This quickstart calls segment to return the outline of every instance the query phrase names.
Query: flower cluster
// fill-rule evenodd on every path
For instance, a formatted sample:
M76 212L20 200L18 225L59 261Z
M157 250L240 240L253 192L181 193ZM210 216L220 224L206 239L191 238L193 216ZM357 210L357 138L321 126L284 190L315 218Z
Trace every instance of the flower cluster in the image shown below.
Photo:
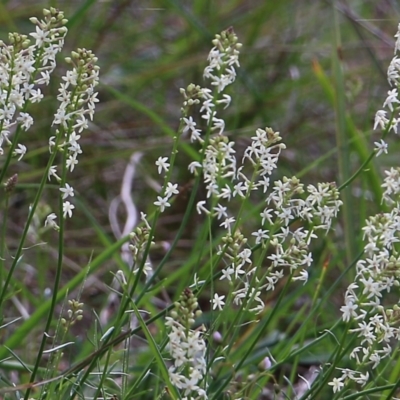
M350 357L355 359L357 363L375 369L383 359L391 356L393 349L393 340L400 338L400 308L398 302L391 307L383 303L384 296L394 288L400 286L400 254L395 247L396 243L400 241L400 212L399 203L395 202L396 206L389 212L378 214L369 218L363 230L366 244L364 248L365 257L356 263L356 279L346 290L344 304L341 308L343 321L356 321L357 327L349 331L356 333L359 338L359 345L352 350ZM400 193L400 176L398 170L395 174L389 174L382 186L397 187L395 191L391 190L390 196L386 190L385 198L389 198L392 205L395 201L389 196L398 197ZM350 373L346 370L339 379L342 383L349 379L359 383L359 374L354 371ZM362 385L366 384L369 376L367 371Z
M311 240L317 237L315 233L318 229L328 230L342 203L339 199L339 192L334 184L323 183L315 187L311 185L307 186L308 195L305 200L300 197L304 192L303 186L296 177L275 181L271 188L271 177L277 166L280 154L285 147L278 132L274 132L271 128L257 129L244 153L240 164L238 164L234 142L223 134L225 123L216 117L215 110L222 100L215 100L209 91L191 85L185 93L184 111L188 99L195 99L195 104L199 104L199 98L204 99L199 112L208 123L210 132L215 134L205 144L200 138L200 142L205 145L202 162L194 161L189 166L189 170L194 174L202 173L207 192L207 199L198 201L197 211L220 221L220 226L227 231L219 250L220 256L224 258L226 266L222 271L221 278L237 284L236 288L232 293L234 304L241 305L248 301L248 309L254 312L262 312L264 305L261 296L262 290L273 290L277 282L285 276L283 268L288 268L293 275L293 279L307 281L308 275L306 268L313 262L309 247ZM234 66L239 66L238 58L240 46L232 30L217 37L209 57L209 65L205 70L204 76L210 79L217 88L218 95L230 83L235 79ZM236 213L229 214L229 204L234 198L244 202L249 200L253 192L258 192L265 196L266 206L260 215L262 226L251 234L254 238L254 246L261 245L264 250L257 261L253 261L254 256L247 239L239 231L241 216ZM297 218L312 224L313 229L307 230L301 227L294 231L288 227ZM184 118L186 124L185 129L191 133L191 141L200 137L194 122ZM265 251L270 245L275 251L268 257L270 264L266 271L261 268L266 255ZM223 305L223 297L215 293L212 307L221 309ZM250 280L255 272L259 272L256 284ZM224 108L228 107L230 99L224 103ZM207 209L207 204L211 204L211 208ZM295 268L301 271L295 274Z
M236 153L235 144L225 133L225 123L216 111L220 108L228 108L231 98L222 91L235 80L241 46L232 28L216 36L208 59L209 63L204 72L204 77L211 80L212 90L192 84L185 89L181 89L184 99L182 110L182 136L188 136L192 142L201 144L200 159L189 164L189 172L201 177L206 189L206 198L197 202L197 212L217 220L221 228L226 231L217 253L226 264L221 273L221 279L225 279L234 285L231 299L236 306L244 306L254 312L262 312L264 304L261 298L262 290L273 290L277 282L285 276L284 269L288 270L294 280L307 281L308 275L307 268L313 263L309 247L311 240L317 237L315 233L318 229L328 230L342 203L339 199L339 192L334 184L325 183L307 187L308 196L303 200L305 189L296 177L275 181L271 186L271 177L276 168L281 153L285 148L279 133L270 128L257 129L250 143L244 151L240 162ZM244 217L234 209L229 210L232 201L246 202L251 200L252 192L265 198L265 207L261 214L261 226L250 235L255 239L249 242L239 230ZM163 212L169 205L170 197L178 192L174 185L166 181L163 193L154 204ZM170 171L171 161L166 157L160 157L156 162L159 173ZM199 128L191 115L192 107L199 107L199 112L206 125L205 129ZM309 230L300 227L294 231L288 227L296 219L304 220L313 227ZM213 309L222 310L225 296L215 293L212 300ZM255 261L252 246L261 247L261 255ZM267 248L273 248L273 253L267 257ZM269 263L266 270L262 268L267 259ZM256 281L252 281L254 273Z
M222 105L225 110L230 105L231 97L226 94L221 94L227 87L235 81L236 75L235 66L239 68L239 55L241 46L233 29L229 29L216 36L213 42L214 47L211 50L208 57L208 65L204 71L204 77L211 80L211 85L215 87L217 94L213 93L212 89L204 88L190 84L187 90L181 89L185 99L182 110L184 114L182 120L184 123L183 134L190 132L192 142L197 140L202 143L201 130L196 129L196 124L191 116L188 117L189 110L192 105L201 103L200 113L202 118L206 121L208 129L212 132L221 135L224 131L225 127L225 123L223 119L217 117L217 107Z
M171 182L167 182L165 187L163 191L163 196L157 196L157 200L153 203L159 208L160 212L164 212L167 207L170 207L170 200L172 196L179 193L177 184L172 184ZM168 173L170 165L168 157L159 157L155 164L157 166L159 175L163 173L163 172Z
M204 72L204 77L211 80L212 90L192 84L181 90L184 100L182 109L181 134L200 146L200 158L189 164L189 171L201 180L206 190L205 198L198 201L196 208L198 213L206 216L210 221L217 222L223 233L221 241L217 246L217 265L224 265L220 272L220 280L228 281L230 290L228 294L212 293L212 310L222 311L226 303L256 314L264 311L263 293L273 290L279 281L289 275L292 280L308 281L308 269L313 261L310 249L310 242L316 238L319 230L328 231L342 204L339 198L339 192L334 183L323 183L306 187L295 177L273 181L273 174L277 167L280 155L285 148L279 133L270 128L257 129L240 157L235 148L235 144L225 132L225 122L216 111L230 106L231 98L222 91L235 80L240 46L234 31L230 29L216 36L208 59L209 63ZM205 367L204 354L205 348L199 332L190 330L187 324L177 319L179 315L187 316L186 308L193 309L180 303L181 312L166 320L171 331L169 349L175 364L170 369L170 379L177 388L184 390L183 395L187 396L196 391L198 397L205 397L204 384L200 387ZM172 151L172 158L160 157L156 162L159 174L165 173L165 181L162 193L154 204L163 212L169 205L170 198L175 194L175 185L168 182L176 152ZM260 226L247 237L242 232L246 207L237 206L253 201L253 197L263 198L265 202L259 213ZM197 108L205 127L198 126L193 117L193 108ZM291 227L295 220L303 221L305 226Z
M304 193L303 186L296 177L276 181L272 190L266 198L267 207L260 213L262 227L252 233L255 247L260 245L264 250L271 246L273 253L265 257L270 263L266 270L260 268L265 255L264 251L255 264L252 260L253 249L246 247L247 241L238 231L232 233L229 229L223 240L225 246L219 248L219 253L223 255L227 266L222 271L221 279L243 283L241 287L233 292L233 303L242 305L244 299L250 299L256 303L249 311L262 312L265 307L260 297L262 288L267 291L274 290L277 282L285 276L284 270L287 269L293 276L293 280L300 280L306 282L308 278L307 268L311 266L313 259L309 247L311 240L317 238L316 232L321 229L326 230L330 229L331 223L336 216L342 203L339 197L339 192L334 184L322 183L315 187L311 185L307 186L308 195L304 200L298 196ZM309 231L302 226L294 230L290 229L290 224L295 218L312 223L313 228ZM257 290L250 284L249 277L257 271L261 277L257 279ZM264 181L252 182L249 184L259 190L264 188Z
M238 39L232 28L230 28L225 31L221 32L221 34L216 36L212 43L214 46L209 53L208 60L209 64L204 71L204 77L212 80L211 84L217 88L218 93L222 92L226 87L235 81L236 75L235 66L239 68L239 53L242 46L238 41ZM226 104L229 105L230 98L226 95L225 99Z
M62 78L63 82L59 89L59 94L57 98L60 102L59 107L54 117L53 126L57 126L56 135L49 138L49 148L51 153L55 150L62 153L65 166L71 173L78 163L78 157L82 152L79 142L81 132L88 127L88 120L93 118L98 93L94 90L98 83L99 79L99 67L96 65L97 59L90 50L83 49L79 49L75 52L72 52L72 56L65 60L74 67ZM71 217L74 206L68 199L74 196L74 190L68 183L57 175L57 166L54 165L49 168L48 179L54 178L61 184L60 191L62 193L63 205L63 217ZM50 218L55 219L52 213Z
M83 303L80 302L76 300L68 300L68 303L70 307L67 311L67 318L61 318L61 323L65 330L68 330L70 326L74 325L77 321L81 321L83 318Z
M364 386L369 380L369 372L362 373L363 369L375 370L383 360L391 356L400 337L400 305L397 301L393 303L387 295L394 288L400 286L400 254L396 246L400 239L400 168L391 168L386 174L382 187L384 191L382 200L392 207L390 211L369 217L363 230L365 243L364 250L364 257L357 262L355 279L348 287L345 294L344 304L341 308L343 322L355 322L356 327L349 330L359 338L357 345L353 349L350 355L356 362L358 366L357 371L346 369L339 369L343 374L331 382L334 391L340 391L348 382L352 381ZM374 129L378 126L387 131L393 130L397 134L397 125L399 120L395 113L399 110L397 89L392 89L383 105L391 111L390 119L386 118L386 112L380 109L376 115ZM390 64L388 71L388 83L398 86L400 82L400 64L396 55ZM398 39L395 48L395 53L400 50ZM396 37L400 38L400 25Z
M190 84L186 90L181 88L181 92L184 97L184 101L182 109L183 116L181 121L182 123L182 135L190 135L191 142L195 142L204 143L201 130L196 127L196 123L189 114L191 107L195 105L201 104L200 112L202 113L202 117L207 123L208 128L211 132L215 132L222 136L225 127L225 123L223 119L217 117L216 106L223 105L225 109L229 106L231 99L229 95L223 93L222 98L216 99L211 89L206 88L202 88L198 85ZM204 77L212 80L211 85L215 86L218 94L222 92L227 86L234 82L236 75L235 66L239 68L239 51L241 46L234 31L230 28L219 35L213 40L213 47L208 57L209 64L204 71ZM170 198L178 193L177 185L167 182L163 189L163 193L154 203L162 213L170 204ZM168 157L160 157L156 162L159 174L169 171L170 163ZM206 149L206 158L205 163L209 164L211 168L215 165L214 160L215 153L212 146ZM224 148L228 154L224 154L226 157L219 155L220 159L223 164L229 159L229 144ZM193 162L189 167L190 171L194 171L202 165L197 162ZM211 180L208 184L208 188L210 195L217 184ZM224 147L223 143L225 139L222 139L220 148Z
M56 56L61 50L64 44L64 38L67 32L65 25L67 21L61 11L51 8L44 10L44 19L30 18L31 22L36 25L36 32L29 34L35 40L35 44L31 44L28 36L15 33L9 35L10 46L0 40L0 156L4 152L2 146L4 142L11 147L14 154L20 160L26 152L26 146L17 142L20 129L26 131L33 125L33 119L27 111L28 104L40 102L44 98L38 85L48 85L50 81L50 76L56 65ZM15 135L13 143L9 138L10 128L18 126Z
M175 309L171 312L171 316L166 318L166 324L169 329L168 338L169 338L168 349L173 362L169 369L169 377L172 384L184 394L183 399L200 398L207 399L206 390L207 386L204 377L206 370L206 345L203 336L203 329L191 330L196 318L201 315L196 298L189 289L185 289L180 297L179 301L175 303Z
M364 238L367 243L364 248L365 258L357 262L355 282L351 283L346 291L344 305L341 309L344 322L356 321L357 327L349 331L356 333L359 338L359 345L352 350L350 357L355 359L358 365L369 366L374 369L379 365L381 361L392 354L393 339L400 339L399 323L400 319L399 304L394 304L391 308L383 303L384 294L390 292L392 288L400 285L400 255L393 246L395 242L400 241L400 210L396 208L389 213L380 214L369 218L364 229ZM354 370L351 374L343 373L339 380L343 382L349 379L360 383L358 379L352 378L359 375ZM362 385L367 383L369 375L367 371Z
M146 219L146 215L142 213L142 220L146 225L142 227L137 227L130 235L131 242L132 242L129 246L133 259L133 265L139 265L143 258L148 243L150 239L150 235L151 229ZM143 268L143 272L146 276L150 276L153 272L151 263L148 258L144 263ZM136 274L139 273L139 268L135 268L132 273ZM153 240L150 244L154 245Z
M390 86L394 86L394 88L388 91L388 95L383 104L383 109L381 109L376 112L373 130L379 127L387 132L393 130L394 133L398 134L398 125L400 121L400 116L399 112L400 108L400 102L398 90L400 83L400 60L397 54L400 50L400 25L399 23L398 30L395 36L397 39L395 44L394 53L395 55L391 61L387 72L387 76ZM379 142L375 142L375 146L377 156L383 153L387 153L387 145L382 138ZM389 111L389 117L387 115Z

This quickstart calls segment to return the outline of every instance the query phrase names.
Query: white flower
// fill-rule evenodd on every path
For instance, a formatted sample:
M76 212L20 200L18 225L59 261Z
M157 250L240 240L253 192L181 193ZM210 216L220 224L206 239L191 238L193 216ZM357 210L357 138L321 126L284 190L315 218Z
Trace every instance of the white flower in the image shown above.
M390 86L398 84L400 75L399 74L399 60L397 56L395 56L390 63L390 64L387 71L387 76Z
M49 182L51 180L51 176L54 176L57 180L61 180L61 179L57 174L57 167L55 166L51 166L49 169L48 174L48 178Z
M215 106L212 101L214 99L211 99L213 98L205 100L202 104L202 108L201 106L200 111L201 114L204 110L206 112L204 113L210 114L212 113L212 109L211 108Z
M228 217L230 218L226 218L225 221L220 224L223 228L228 230L229 231L230 231L230 227L234 222L235 224L235 218L233 217Z
M222 92L225 88L228 85L232 83L232 81L229 77L228 75L223 74L220 76L211 76L212 81L211 84L217 87L218 93Z
M22 108L24 104L24 97L22 93L19 90L13 89L12 88L9 97L9 102L15 104L18 108Z
M36 41L35 45L40 48L43 47L44 43L49 42L50 40L48 37L50 31L43 31L37 24L36 29L36 33L30 33L30 37L31 35Z
M164 211L166 207L170 207L170 203L168 202L168 198L166 197L162 198L161 196L157 196L157 201L154 202L154 206L155 205L159 207L161 212L165 212Z
M67 113L65 108L61 108L61 106L57 111L55 115L54 114L54 119L52 125L62 125L66 130L67 126L67 122L72 118L71 113Z
M362 386L366 386L364 385L368 382L369 376L369 372L367 372L364 374L360 373L360 376L357 378L355 380L356 383L361 385Z
M374 369L380 364L381 358L378 352L376 351L370 355L369 360L373 363L372 368Z
M68 157L66 164L67 167L70 171L71 173L74 169L75 165L79 164L78 163L77 156L75 152Z
M192 117L190 115L189 118L183 118L183 123L184 121L185 125L182 132L184 134L190 131L196 130L196 122L194 122Z
M221 219L223 217L227 218L227 207L221 206L223 205L218 204L217 206L213 208L217 217L217 219Z
M239 182L234 186L234 190L232 196L234 197L238 194L240 197L245 198L245 195L247 191L247 187L243 182Z
M50 213L46 218L44 225L46 227L48 226L54 229L58 230L59 228L55 221L57 217L55 213Z
M169 375L170 382L176 387L180 389L182 389L182 385L185 379L185 377L184 376L174 372L175 371L175 367L173 366L171 366L168 371Z
M388 145L382 138L380 142L374 142L375 146L376 153L376 157L378 157L380 154L385 153L387 154L388 152Z
M72 142L68 148L69 152L72 154L79 155L77 154L82 154L82 151L80 146L78 142L74 141L75 142Z
M304 281L304 284L306 284L308 280L308 272L304 269L300 271L300 275L298 276L294 276L292 279L295 281L299 280L300 281Z
M210 214L210 211L205 208L204 206L206 203L206 201L204 200L200 201L199 201L196 206L197 213L200 214L205 213L206 215Z
M335 378L333 378L332 382L329 382L328 385L331 385L333 388L333 392L335 393L339 391L343 388L344 384L341 379Z
M37 103L41 101L43 98L44 97L39 88L38 89L30 91L30 96L29 100L33 103Z
M263 188L263 193L266 193L269 187L270 183L270 178L264 175L260 181L258 182L258 186L262 186Z
M144 265L143 270L142 272L146 275L145 276L153 275L154 270L153 272L152 264L150 262L146 262ZM134 269L133 273L136 274L140 271L139 270L138 268L136 269Z
M23 144L18 144L18 148L14 150L14 155L19 155L18 160L19 161L21 160L26 153L27 149L26 146L22 145Z
M262 213L260 213L261 218L262 216L262 224L264 225L266 219L270 225L271 224L272 224L272 215L273 210L268 208L265 208Z
M59 190L63 193L62 198L63 199L65 199L69 197L73 197L74 195L74 191L73 187L71 187L67 182L65 185L65 188L60 188Z
M158 168L158 172L160 175L162 171L168 172L168 171L170 164L166 161L168 161L168 157L159 157L155 164Z
M202 143L204 142L201 138L201 131L199 129L195 129L191 131L190 141L193 142L198 141Z
M10 121L13 117L16 110L16 108L14 104L9 105L5 104L0 108L0 120L3 120Z
M34 84L29 84L28 82L24 82L21 89L20 90L21 94L23 94L25 99L27 100L30 96L32 91L34 88Z
M215 130L219 130L218 134L221 136L225 128L225 121L222 119L216 118L214 117L212 121L213 123L212 129Z
M88 122L86 118L82 115L77 119L76 124L72 127L75 129L79 128L78 129L78 132L82 132L83 130L88 128Z
M26 131L32 126L33 122L33 118L27 113L21 112L18 117L17 120L20 124L21 123L22 128Z
M76 70L74 69L75 70L70 71L72 70L67 71L66 75L63 77L61 78L66 82L66 86L64 87L68 87L69 85L76 86L77 84L78 74Z
M312 264L313 260L312 255L312 253L307 253L309 254L305 254L301 261L301 265L306 265L308 267Z
M388 95L383 105L383 107L387 107L386 106L390 109L389 110L393 112L394 109L393 104L398 103L396 104L400 103L400 101L398 98L398 93L396 88L388 91Z
M231 274L232 276L235 272L234 268L230 267L229 267L225 269L222 269L221 274L220 280L228 279L226 280L231 281Z
M229 95L225 94L223 94L223 99L217 101L216 103L219 104L225 104L224 108L225 110L228 106L229 107L231 101L231 97Z
M72 210L76 207L68 201L65 201L63 204L63 215L65 219L67 215L71 218L72 216Z
M146 214L142 212L140 213L141 219L144 223L145 225L149 230L150 232L151 228L151 227L147 219L147 214Z
M178 188L178 184L173 184L169 182L167 184L167 188L165 190L165 196L168 198L175 194L177 194L180 192L176 189Z
M54 146L55 146L55 141L56 137L55 136L51 136L49 139L49 150L50 154L52 154Z
M268 230L264 230L260 229L256 232L253 232L252 235L256 237L256 244L257 244L261 243L263 239L268 239Z
M219 196L220 198L224 198L228 200L229 202L231 199L232 193L232 189L226 184L225 183L225 187L222 188Z
M252 262L250 256L251 258L252 253L251 249L246 248L246 249L243 250L238 254L238 258L240 258L244 264L245 263L251 264Z
M41 78L37 78L35 81L36 84L40 84L47 85L50 83L50 71L48 70L44 70L46 71L41 71ZM44 58L43 61L45 61Z
M214 295L214 298L209 302L212 302L213 306L213 310L217 309L222 310L223 306L224 306L225 302L223 301L225 297L225 295L219 296L218 295L216 292Z
M197 169L202 167L202 165L197 161L193 161L195 162L190 163L188 167L189 171L193 174L193 173L197 173Z

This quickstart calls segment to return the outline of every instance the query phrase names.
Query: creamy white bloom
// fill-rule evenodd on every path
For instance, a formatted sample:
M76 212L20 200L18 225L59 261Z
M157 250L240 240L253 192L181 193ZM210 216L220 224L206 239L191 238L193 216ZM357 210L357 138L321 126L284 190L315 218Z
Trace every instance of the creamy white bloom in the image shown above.
M159 157L155 163L155 164L158 168L158 172L160 175L162 171L168 172L170 164L168 162L168 157Z

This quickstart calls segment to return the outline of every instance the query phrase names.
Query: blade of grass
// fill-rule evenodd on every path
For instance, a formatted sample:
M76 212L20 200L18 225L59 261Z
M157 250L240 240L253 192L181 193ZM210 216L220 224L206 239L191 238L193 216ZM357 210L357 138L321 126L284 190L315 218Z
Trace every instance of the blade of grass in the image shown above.
M49 311L51 304L50 299L41 305L31 316L28 320L24 321L0 348L0 359L7 357L8 349L7 351L6 346L13 349L22 344L30 332L38 325L40 321ZM129 240L129 237L124 237L107 248L91 262L88 268L90 268L90 273L94 273L100 266L116 252L120 249L123 244ZM58 301L65 297L66 294L79 286L84 280L87 274L86 268L81 271L69 281L58 291L57 300Z

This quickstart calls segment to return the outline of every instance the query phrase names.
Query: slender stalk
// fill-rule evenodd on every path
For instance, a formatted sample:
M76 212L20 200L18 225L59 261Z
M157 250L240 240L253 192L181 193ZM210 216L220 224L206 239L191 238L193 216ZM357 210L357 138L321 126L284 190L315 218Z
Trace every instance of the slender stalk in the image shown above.
M342 60L342 47L340 35L339 16L333 1L333 50L332 55L333 69L333 73L335 81L335 104L336 126L336 138L338 150L338 163L340 182L347 182L351 175L350 166L350 147L348 141L348 136L346 124L346 113L345 90ZM353 198L350 186L346 186L341 192L343 203L343 212L344 238L346 245L347 262L349 263L354 258L356 250L355 234L354 229L354 215Z

